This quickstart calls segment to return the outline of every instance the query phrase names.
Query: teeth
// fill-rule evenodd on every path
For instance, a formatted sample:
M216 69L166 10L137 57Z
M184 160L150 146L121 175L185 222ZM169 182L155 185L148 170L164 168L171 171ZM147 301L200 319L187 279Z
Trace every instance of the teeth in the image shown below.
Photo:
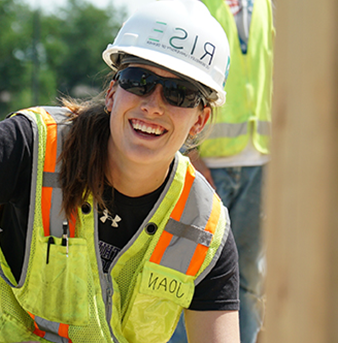
M132 121L132 125L135 130L138 130L148 134L161 135L164 131L164 129L159 127L154 127L148 126L144 123L140 123L139 121L133 120Z

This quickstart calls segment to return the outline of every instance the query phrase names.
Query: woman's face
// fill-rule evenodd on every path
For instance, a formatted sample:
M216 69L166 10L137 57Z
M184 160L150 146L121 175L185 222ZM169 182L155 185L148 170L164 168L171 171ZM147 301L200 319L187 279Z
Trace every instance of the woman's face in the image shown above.
M106 107L111 113L110 126L111 134L109 151L112 152L111 157L115 163L119 163L120 159L134 162L140 164L145 164L170 163L174 155L181 147L189 134L194 136L202 130L211 113L211 109L207 107L203 109L199 106L195 108L183 108L170 105L163 96L162 89L162 85L157 84L155 89L152 93L142 96L135 95L123 89L112 81L106 97ZM147 69L162 77L175 78L177 77L169 72L153 66L139 65L131 65Z

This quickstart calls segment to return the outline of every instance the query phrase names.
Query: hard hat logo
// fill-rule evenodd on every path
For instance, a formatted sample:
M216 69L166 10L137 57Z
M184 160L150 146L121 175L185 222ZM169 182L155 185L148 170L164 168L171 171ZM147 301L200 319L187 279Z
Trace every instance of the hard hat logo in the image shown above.
M191 40L188 33L185 29L181 28L174 28L175 34L181 34L168 37L168 45L165 36L167 24L163 22L157 22L153 30L155 34L151 34L148 39L147 44L151 45L155 48L157 48L165 50L169 50L174 53L177 53L198 63L202 64L205 68L209 68L212 63L213 58L215 53L216 47L215 45L209 42L204 42L202 53L200 57L196 56L196 51L200 51L202 49L198 49L198 44L202 44L199 41L199 36L196 35L193 40Z
M224 87L228 77L230 68L230 56L228 56L228 58L226 70L225 74L224 83L223 87Z
M159 65L198 82L212 90L215 95L215 105L220 107L225 101L224 85L229 64L230 49L226 35L223 29L201 1L191 0L162 0L150 3L137 11L126 21L115 39L114 43L109 45L103 53L103 58L108 65L114 69L119 67L120 56L127 55L135 56Z

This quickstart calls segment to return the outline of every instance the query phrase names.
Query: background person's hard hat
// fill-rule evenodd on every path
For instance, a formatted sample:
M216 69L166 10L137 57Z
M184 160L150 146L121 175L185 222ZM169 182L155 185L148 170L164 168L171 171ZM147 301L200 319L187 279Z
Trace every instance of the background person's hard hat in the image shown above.
M230 64L230 54L228 41L225 32L219 23L210 13L207 8L200 0L160 0L146 5L133 14L124 24L120 30L113 44L109 44L107 48L103 53L103 60L113 69L118 68L121 57L126 54L133 55L152 62L199 82L215 92L215 105L220 107L225 101L225 94L224 87Z

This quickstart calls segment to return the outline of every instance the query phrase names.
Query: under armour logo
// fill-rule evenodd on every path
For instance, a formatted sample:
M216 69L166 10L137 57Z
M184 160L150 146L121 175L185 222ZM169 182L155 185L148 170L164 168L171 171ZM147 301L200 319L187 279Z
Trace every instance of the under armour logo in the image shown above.
M103 216L99 219L104 223L105 223L107 219L111 221L113 221L112 222L111 226L117 228L118 226L118 222L122 221L121 220L121 219L117 214L114 219L113 217L109 215L109 213L107 209L106 208L103 212Z

